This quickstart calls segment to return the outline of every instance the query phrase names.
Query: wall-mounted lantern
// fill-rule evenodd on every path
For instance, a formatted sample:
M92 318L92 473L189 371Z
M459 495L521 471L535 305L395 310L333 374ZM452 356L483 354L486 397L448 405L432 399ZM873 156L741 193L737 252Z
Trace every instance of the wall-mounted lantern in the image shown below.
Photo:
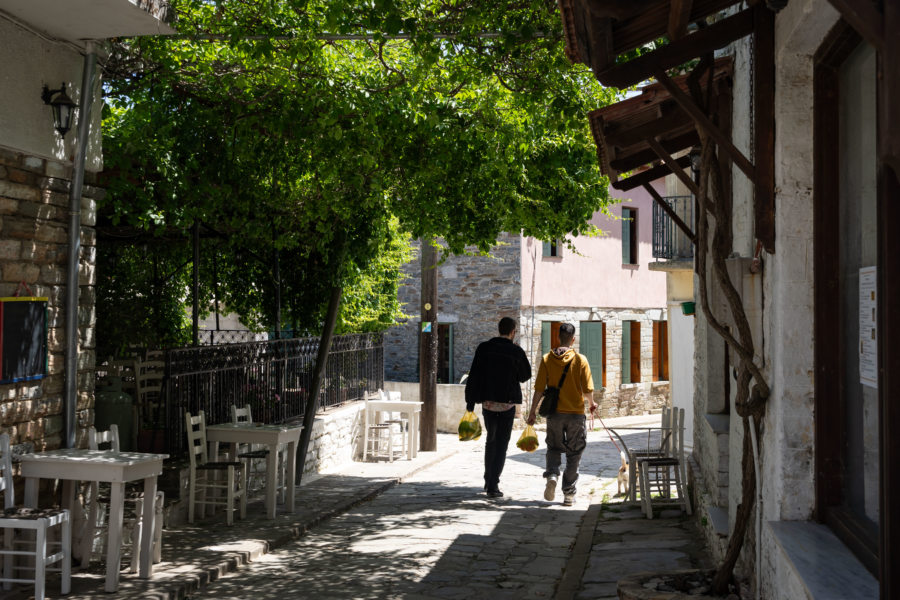
M43 87L41 98L45 104L50 105L52 109L54 122L54 127L63 138L70 128L75 106L75 102L65 93L66 85L64 81L59 89L51 90L45 84Z

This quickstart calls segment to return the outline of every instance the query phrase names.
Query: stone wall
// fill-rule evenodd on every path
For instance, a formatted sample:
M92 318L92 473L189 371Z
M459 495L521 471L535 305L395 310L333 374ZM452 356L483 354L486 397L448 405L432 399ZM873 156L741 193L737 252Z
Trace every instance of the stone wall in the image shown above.
M362 434L364 402L354 402L347 405L320 412L315 418L304 467L304 474L328 472L360 458L362 454Z
M568 322L576 326L575 348L580 351L580 338L579 324L584 321L603 321L606 325L606 387L594 376L595 399L599 406L598 414L602 417L624 416L656 411L670 404L670 387L667 381L653 382L652 348L653 340L653 321L667 319L667 310L658 308L644 309L557 307L535 307L533 315L530 307L523 308L520 344L526 351L532 364L534 376L542 356L541 336L542 322L547 321ZM639 321L641 325L641 383L621 383L622 321ZM530 400L534 384L532 379L528 384L526 397Z
M520 240L518 236L503 234L489 256L474 255L451 256L438 266L438 322L453 324L453 368L449 381L458 382L469 369L475 349L479 343L497 335L497 324L503 316L518 318L521 303ZM403 267L408 277L398 292L404 312L412 316L409 320L390 329L385 334L385 380L413 382L418 381L418 338L421 282L420 263L418 257ZM418 241L412 244L418 250Z
M28 284L33 296L48 297L48 374L42 380L0 385L0 432L9 433L13 444L32 443L36 451L60 447L64 435L63 410L66 309L66 289L68 209L71 168L59 162L25 155L0 148L0 297L14 296L21 282ZM102 197L104 190L85 184L81 206L81 254L80 265L78 385L76 443L86 445L86 428L93 423L93 376L95 337L95 278L96 250L95 243L96 201ZM92 174L87 174L88 184L94 180ZM24 290L18 295L28 295Z

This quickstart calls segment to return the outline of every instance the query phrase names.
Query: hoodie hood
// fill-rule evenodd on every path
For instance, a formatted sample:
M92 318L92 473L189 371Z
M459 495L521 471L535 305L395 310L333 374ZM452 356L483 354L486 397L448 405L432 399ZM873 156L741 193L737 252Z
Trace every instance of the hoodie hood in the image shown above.
M564 365L574 360L576 353L573 349L560 347L553 350L549 353L548 357L550 360L554 360Z

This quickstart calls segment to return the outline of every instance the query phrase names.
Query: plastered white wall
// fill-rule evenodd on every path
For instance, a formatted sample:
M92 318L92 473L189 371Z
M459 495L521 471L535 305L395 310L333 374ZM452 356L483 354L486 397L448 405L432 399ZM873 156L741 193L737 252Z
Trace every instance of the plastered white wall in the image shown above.
M0 18L0 58L3 66L0 70L0 146L37 157L53 159L70 164L74 155L78 110L72 119L72 128L62 140L54 128L51 108L41 100L42 85L47 84L50 89L58 89L62 81L67 83L67 95L78 105L80 97L84 61L82 55L69 45L45 40L6 20ZM100 122L102 103L100 99L99 68L94 93L95 101L92 108L90 134L86 167L89 172L102 170Z

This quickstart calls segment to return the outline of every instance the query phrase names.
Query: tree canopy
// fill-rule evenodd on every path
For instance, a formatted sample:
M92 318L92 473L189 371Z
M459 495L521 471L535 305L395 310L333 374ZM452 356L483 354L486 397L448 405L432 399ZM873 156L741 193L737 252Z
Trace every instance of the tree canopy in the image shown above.
M519 231L544 240L588 233L590 216L608 204L607 182L600 174L584 112L612 101L612 92L601 88L586 69L566 62L556 3L542 0L509 3L371 0L367 2L282 0L238 1L182 0L176 3L178 36L116 40L106 63L104 137L107 197L103 218L151 232L186 231L197 221L216 233L217 287L227 305L238 310L248 324L272 324L274 264L278 264L288 322L314 330L325 288L339 282L362 295L345 298L340 329L382 328L399 314L395 291L408 236L444 238L451 252L489 249L502 231Z

